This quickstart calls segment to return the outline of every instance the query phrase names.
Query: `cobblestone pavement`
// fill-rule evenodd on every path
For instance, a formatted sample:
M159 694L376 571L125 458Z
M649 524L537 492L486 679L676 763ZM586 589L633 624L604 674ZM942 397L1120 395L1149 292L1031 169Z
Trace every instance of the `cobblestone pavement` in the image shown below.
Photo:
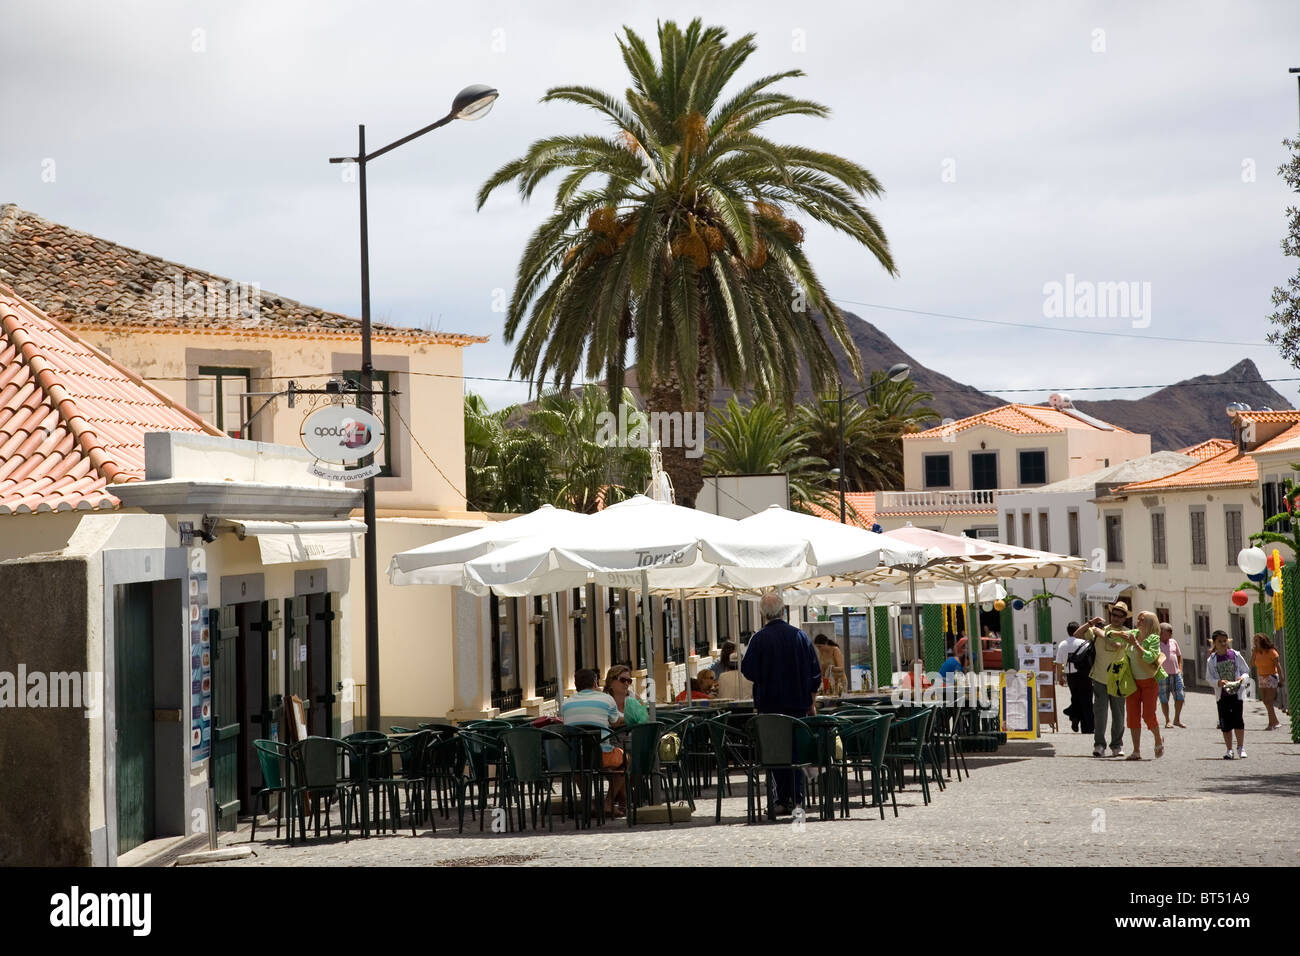
M1297 865L1300 852L1300 745L1290 743L1287 727L1264 733L1264 709L1258 702L1246 704L1246 760L1225 761L1211 694L1189 694L1183 717L1188 729L1169 729L1165 757L1154 761L1150 734L1144 731L1143 762L1091 757L1091 735L1047 732L1041 741L1010 742L995 754L968 756L971 778L953 783L924 807L914 784L900 795L898 818L855 806L850 820L745 824L743 785L723 805L723 823L713 824L714 800L709 790L690 824L628 826L621 820L580 833L556 819L556 832L493 833L456 833L454 817L432 834L310 841L292 848L260 828L255 857L226 865L630 865L765 865L981 864L986 865ZM231 842L248 841L246 827Z

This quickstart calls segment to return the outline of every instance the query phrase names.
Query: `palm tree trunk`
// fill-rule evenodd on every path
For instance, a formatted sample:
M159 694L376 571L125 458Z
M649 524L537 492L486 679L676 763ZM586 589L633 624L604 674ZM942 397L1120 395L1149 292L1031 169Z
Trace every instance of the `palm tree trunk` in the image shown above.
M650 415L652 440L660 440L663 468L673 483L676 504L693 508L697 497L703 487L704 421L710 408L714 376L711 344L702 329L699 345L700 358L697 372L694 402L686 403L677 369L673 368L669 377L652 386L647 399L647 411ZM656 429L655 422L673 422L672 429L662 424Z

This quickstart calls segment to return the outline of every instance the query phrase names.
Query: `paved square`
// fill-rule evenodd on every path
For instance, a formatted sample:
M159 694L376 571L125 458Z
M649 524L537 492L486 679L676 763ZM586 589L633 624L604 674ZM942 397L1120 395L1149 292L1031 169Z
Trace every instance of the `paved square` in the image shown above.
M1091 757L1092 736L1049 732L1039 741L1011 742L991 755L967 755L972 775L942 792L932 787L932 804L924 807L914 784L900 795L898 819L854 806L851 820L744 824L743 783L723 805L723 823L714 825L712 791L707 791L691 824L626 826L622 820L579 833L557 819L556 830L502 834L456 831L454 816L433 834L322 840L292 847L260 827L255 857L221 866L378 865L852 865L894 864L1065 865L1296 865L1300 859L1300 745L1290 743L1287 725L1268 733L1262 704L1247 703L1246 761L1225 761L1211 694L1189 694L1183 717L1189 728L1168 730L1166 756L1155 761L1146 731L1143 762ZM248 841L246 829L221 842Z

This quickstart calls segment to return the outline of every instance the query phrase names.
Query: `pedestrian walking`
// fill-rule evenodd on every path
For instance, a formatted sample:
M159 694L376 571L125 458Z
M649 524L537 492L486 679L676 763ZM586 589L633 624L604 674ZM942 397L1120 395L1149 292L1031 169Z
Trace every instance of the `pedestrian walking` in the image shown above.
M1252 658L1258 679L1260 697L1267 710L1268 718L1268 726L1264 729L1272 730L1279 726L1275 711L1275 703L1280 681L1279 656L1270 638L1263 633L1256 633L1253 638Z
M1183 728L1187 726L1181 722L1181 713L1184 705L1185 697L1183 674L1183 658L1179 644L1173 634L1172 625L1166 622L1160 624L1160 642L1161 652L1167 657L1164 666L1167 677L1159 683L1158 696L1163 713L1166 728L1171 727L1169 712L1169 697L1173 695L1175 708L1172 726Z
M1124 709L1124 696L1110 693L1108 674L1112 664L1122 655L1127 644L1125 638L1109 632L1125 630L1130 611L1124 601L1116 601L1108 610L1109 621L1104 630L1099 626L1105 623L1100 617L1094 617L1076 630L1076 636L1093 643L1095 651L1094 662L1089 674L1093 693L1094 743L1093 755L1100 758L1106 756L1106 731L1109 718L1110 729L1110 752L1113 757L1123 757Z
M1226 750L1223 760L1245 759L1243 706L1241 691L1249 674L1249 668L1243 656L1230 646L1231 639L1224 630L1216 630L1212 635L1213 648L1206 662L1206 680L1214 687L1219 718L1219 724ZM1237 747L1235 754L1232 745L1232 739L1235 732Z
M1144 722L1154 736L1154 756L1159 759L1164 753L1164 745L1156 713L1157 695L1157 683L1167 676L1163 666L1165 658L1160 649L1160 628L1157 616L1151 612L1142 612L1138 617L1138 628L1125 633L1127 662L1136 688L1126 696L1126 721L1130 734L1132 749L1127 759L1131 761L1141 760L1141 726Z
M1089 648L1090 644L1077 635L1079 624L1070 621L1066 629L1067 637L1056 648L1056 673L1058 686L1068 687L1070 694L1070 705L1062 711L1070 721L1072 732L1094 733L1093 699L1090 675L1079 666L1078 655Z

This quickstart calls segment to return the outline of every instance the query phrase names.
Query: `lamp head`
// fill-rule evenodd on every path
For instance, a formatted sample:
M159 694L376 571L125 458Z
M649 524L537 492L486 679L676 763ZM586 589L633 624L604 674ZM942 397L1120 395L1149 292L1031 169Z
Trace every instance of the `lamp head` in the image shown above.
M498 90L485 85L477 84L466 87L458 93L453 102L450 114L454 119L469 120L477 120L487 115L499 95Z
M899 363L892 366L886 374L889 381L896 382L900 382L906 380L910 375L911 370L910 366L904 363Z

